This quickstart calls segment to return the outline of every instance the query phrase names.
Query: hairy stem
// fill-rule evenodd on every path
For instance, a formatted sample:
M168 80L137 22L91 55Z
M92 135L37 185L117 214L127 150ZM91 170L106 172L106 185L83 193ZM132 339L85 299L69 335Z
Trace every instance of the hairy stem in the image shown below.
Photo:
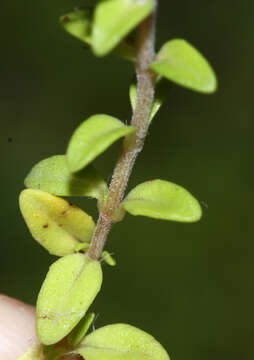
M115 215L123 198L129 178L138 154L142 151L147 133L148 129L148 122L154 98L154 84L155 80L153 72L149 68L150 63L154 60L155 50L154 51L155 37L155 9L153 14L146 18L138 27L137 42L137 61L136 65L137 87L137 96L135 109L132 118L131 125L136 128L136 134L127 136L124 140L122 151L119 157L113 173L113 175L109 189L107 204L100 213L94 234L87 254L93 259L99 259L106 241L109 232L114 222Z

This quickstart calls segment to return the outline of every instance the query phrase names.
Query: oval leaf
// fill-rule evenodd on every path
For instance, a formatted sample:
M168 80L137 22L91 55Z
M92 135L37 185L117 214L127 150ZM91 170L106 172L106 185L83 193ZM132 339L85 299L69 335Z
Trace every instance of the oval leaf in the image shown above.
M67 159L65 155L56 155L41 161L34 166L28 175L25 180L25 186L29 188L38 189L57 195L64 196L90 196L101 200L107 192L107 185L99 174L91 165L85 169L77 173L71 173L67 163Z
M78 9L74 11L64 15L60 17L60 22L63 27L67 32L90 46L91 42L91 35L93 14L94 8L87 8L85 9ZM136 52L135 45L131 39L126 38L114 49L113 54L124 58L131 61L136 61Z
M93 322L95 318L95 314L93 313L87 313L84 318L80 320L80 321L77 326L73 329L71 333L68 335L67 340L68 343L72 348L77 346L83 339Z
M67 151L67 157L69 166L71 171L75 172L80 170L86 166L109 147L113 143L120 138L135 131L134 127L124 125L122 122L115 118L104 114L92 116L82 123L75 131L70 141Z
M200 52L183 39L174 39L164 44L157 56L155 61L150 66L155 72L178 84L191 89L194 90L205 93L211 93L215 91L217 87L216 75L210 65Z
M131 191L122 203L122 207L132 215L141 215L159 219L170 220L184 222L193 222L197 221L201 218L202 212L201 208L198 202L187 190L180 186L170 182L162 180L153 180L140 184Z
M43 344L48 345L54 344L70 333L70 332L77 324L85 314L87 310L95 298L101 287L102 279L102 274L101 267L99 262L91 259L87 256L82 254L72 254L59 259L51 266L38 296L36 311L36 324L38 337Z
M112 325L109 325L96 330L84 338L79 349L77 349L77 353L81 354L85 360L99 360L97 359L109 360L169 360L169 356L163 347L150 335L139 329L127 324L116 324Z
M140 1L134 0L101 0L95 8L94 20L92 34L92 46L94 51L97 56L103 56L108 53L129 33L146 17L152 12L154 5L154 0L144 0Z
M61 24L66 31L75 37L81 40L86 43L90 44L91 40L92 19L93 15L93 9L91 8L88 8L84 9L77 9L76 11L70 12L62 16L61 15L60 22Z
M22 214L29 229L33 237L37 241L52 254L59 256L63 256L72 253L76 250L76 246L81 243L88 243L92 237L95 225L91 217L77 207L69 203L65 200L45 192L38 190L27 189L21 192L19 201Z

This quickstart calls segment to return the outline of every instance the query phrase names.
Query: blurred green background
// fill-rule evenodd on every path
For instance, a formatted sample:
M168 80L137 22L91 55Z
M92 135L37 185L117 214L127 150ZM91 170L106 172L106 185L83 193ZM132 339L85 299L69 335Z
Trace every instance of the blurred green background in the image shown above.
M116 268L104 267L104 285L92 309L99 314L95 327L116 322L128 322L153 334L168 350L172 360L198 360L253 359L253 303L254 299L253 276L253 234L254 180L253 163L254 137L253 72L254 60L253 1L199 0L194 2L161 0L158 15L158 47L165 41L173 37L183 37L190 41L206 55L216 70L219 80L219 90L215 95L205 96L174 86L168 100L152 124L145 148L138 160L129 188L145 180L156 178L167 179L182 185L191 191L203 204L204 214L202 221L196 224L180 224L127 215L123 223L115 225L108 241L107 249L115 254L118 264ZM0 291L33 304L49 265L56 259L47 254L30 236L18 209L18 195L23 187L23 179L36 162L51 155L64 153L71 134L78 124L91 114L106 113L126 121L130 119L128 87L133 75L132 64L112 56L97 60L78 40L67 35L58 24L59 15L85 3L67 0L21 1L1 0L0 42L1 46L0 68L1 164L1 222ZM109 179L120 147L120 142L96 160L96 167ZM96 217L95 201L87 199L71 199Z

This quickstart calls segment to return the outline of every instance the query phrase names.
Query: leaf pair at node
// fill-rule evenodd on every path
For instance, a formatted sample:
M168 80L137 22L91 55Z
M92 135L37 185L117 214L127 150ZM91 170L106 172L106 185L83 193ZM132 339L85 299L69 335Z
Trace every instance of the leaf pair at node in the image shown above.
M86 250L92 237L95 225L92 218L79 208L53 195L70 196L87 196L97 198L101 207L106 200L108 189L104 180L90 164L93 160L110 146L114 141L135 131L133 127L125 125L117 119L107 115L94 115L82 123L75 131L68 146L67 155L55 155L36 164L25 179L25 184L29 189L22 192L20 196L20 209L34 238L52 254L59 256L67 255L77 251ZM114 262L110 257L106 257L110 263Z
M154 5L154 0L102 0L93 8L89 8L77 10L69 13L61 17L60 21L67 32L89 45L97 56L103 56L112 51L116 54L121 56L129 60L136 61L135 36L128 36L140 22L144 20L153 11ZM149 67L160 77L162 76L177 84L202 93L213 93L217 88L217 81L216 76L211 66L201 53L185 40L181 39L173 39L164 44L157 54L155 60ZM153 110L155 112L156 105Z
M154 0L100 0L94 8L81 9L67 14L61 17L60 21L66 31L91 46L91 47L96 56L103 56L114 50L115 53L130 60L135 60L135 46L128 41L123 41L137 25L151 13L155 5Z
M61 343L49 346L43 346L44 360L57 360L73 355L74 359L78 355L87 360L144 360L148 359L155 360L169 360L169 356L160 343L147 333L131 325L121 323L108 325L93 331L86 335L87 331L94 319L94 314L88 314L80 322L74 330ZM17 360L39 360L41 357L23 357Z

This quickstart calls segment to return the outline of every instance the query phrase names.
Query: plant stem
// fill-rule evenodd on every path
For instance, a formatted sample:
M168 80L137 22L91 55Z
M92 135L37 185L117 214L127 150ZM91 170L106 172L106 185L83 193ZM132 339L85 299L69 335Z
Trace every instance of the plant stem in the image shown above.
M150 63L154 60L155 52L154 48L155 40L155 15L156 9L153 14L146 18L138 27L137 40L137 61L136 65L137 87L137 96L135 109L132 118L131 125L135 127L136 131L134 135L129 135L124 139L122 151L119 157L113 173L113 175L109 189L108 198L106 205L100 213L94 234L87 254L93 259L99 259L105 244L109 232L114 222L115 215L123 198L129 178L138 154L142 151L147 133L148 129L148 122L153 103L155 79L153 72L149 68Z

